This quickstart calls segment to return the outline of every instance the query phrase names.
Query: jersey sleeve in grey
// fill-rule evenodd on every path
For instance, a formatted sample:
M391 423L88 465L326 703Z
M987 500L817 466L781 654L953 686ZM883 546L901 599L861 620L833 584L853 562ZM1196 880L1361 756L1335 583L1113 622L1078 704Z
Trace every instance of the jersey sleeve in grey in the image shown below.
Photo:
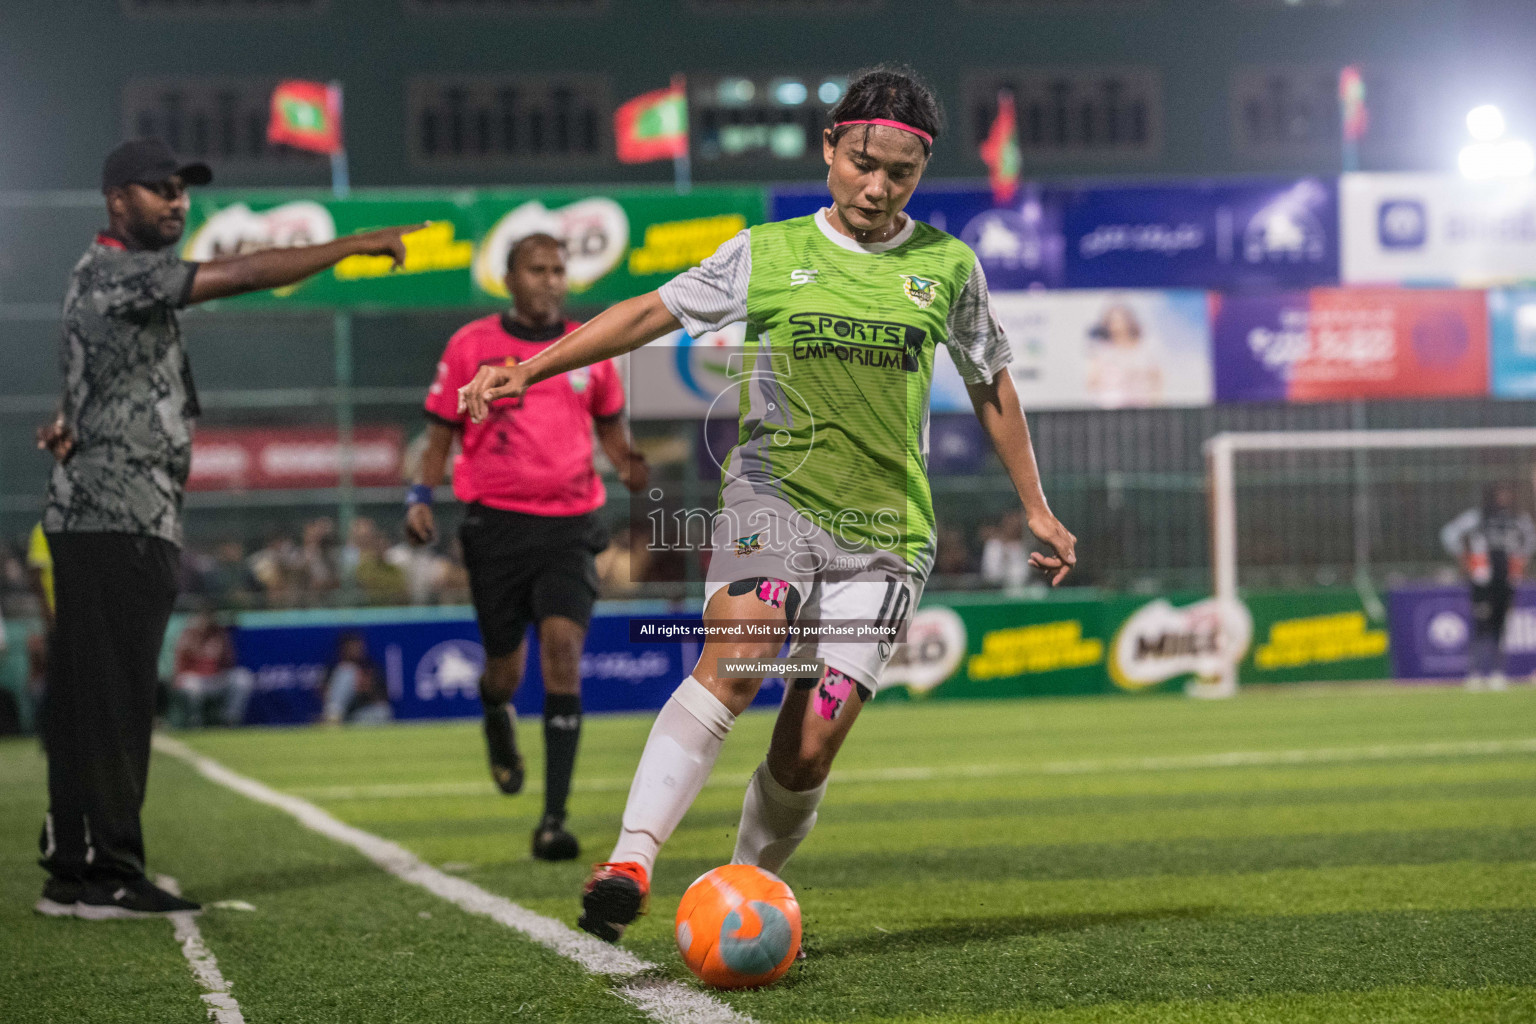
M977 260L958 298L950 306L947 325L947 343L958 372L965 382L977 384L990 383L1012 360L1012 353L1007 338L991 304L984 272Z
M657 292L663 303L690 334L696 337L747 318L747 295L751 272L750 230L743 230L724 243L698 266L691 268L660 287Z

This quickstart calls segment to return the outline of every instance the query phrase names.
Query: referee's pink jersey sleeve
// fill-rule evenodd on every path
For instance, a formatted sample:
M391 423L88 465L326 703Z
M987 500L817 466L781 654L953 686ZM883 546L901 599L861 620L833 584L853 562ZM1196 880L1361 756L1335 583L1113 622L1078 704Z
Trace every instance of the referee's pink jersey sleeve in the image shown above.
M455 424L463 423L463 418L458 409L458 389L469 383L473 376L465 358L464 347L456 333L448 342L438 364L436 375L428 391L424 406L426 412L439 419Z
M611 417L621 412L625 404L625 394L620 374L616 363L610 359L593 366L592 381L591 412L594 417Z

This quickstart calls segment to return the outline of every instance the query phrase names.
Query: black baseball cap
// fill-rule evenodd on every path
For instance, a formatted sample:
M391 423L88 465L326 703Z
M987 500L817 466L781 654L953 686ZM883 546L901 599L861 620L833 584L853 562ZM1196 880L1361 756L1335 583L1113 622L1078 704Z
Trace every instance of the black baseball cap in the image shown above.
M135 139L121 144L106 157L102 171L102 191L131 184L153 184L179 175L187 185L206 185L212 181L212 173L207 164L199 162L186 163L180 160L165 143L155 139Z

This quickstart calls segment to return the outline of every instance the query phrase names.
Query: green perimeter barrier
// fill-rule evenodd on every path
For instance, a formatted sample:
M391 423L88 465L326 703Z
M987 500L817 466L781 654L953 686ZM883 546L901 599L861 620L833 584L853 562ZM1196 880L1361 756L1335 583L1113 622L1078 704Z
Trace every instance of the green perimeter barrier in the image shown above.
M1354 589L1256 592L1245 597L1245 609L1236 617L1219 615L1211 599L1196 593L1141 597L1081 591L1032 599L994 595L938 592L926 595L909 628L908 641L894 653L881 699L985 699L1178 691L1224 657L1239 653L1239 679L1244 685L1391 679L1387 625L1373 620ZM242 625L305 625L472 618L470 607L331 609L236 613L231 618ZM0 655L0 685L20 696L24 723L32 718L24 696L26 637L37 625L26 619L7 621L8 650ZM602 602L597 611L606 614L657 614L668 606L658 602ZM168 632L161 673L170 676L172 650L186 615L176 615Z
M940 593L926 596L887 672L885 694L901 698L967 699L1178 691L1199 676L1212 674L1224 659L1238 658L1240 680L1244 685L1391 678L1387 624L1373 620L1352 588L1247 594L1244 609L1221 614L1212 600L1196 593L1151 597L1054 595L1036 600Z
M365 307L414 308L505 307L507 294L502 281L511 244L530 233L545 232L565 241L572 301L583 306L606 305L649 291L704 259L734 234L767 218L767 192L761 187L702 187L680 196L668 188L585 188L579 189L499 190L361 190L346 199L289 190L195 192L182 256L199 261L237 252L321 242L350 233L393 225L432 222L406 238L406 263L396 270L388 257L353 256L296 286L221 301L231 306L345 309Z

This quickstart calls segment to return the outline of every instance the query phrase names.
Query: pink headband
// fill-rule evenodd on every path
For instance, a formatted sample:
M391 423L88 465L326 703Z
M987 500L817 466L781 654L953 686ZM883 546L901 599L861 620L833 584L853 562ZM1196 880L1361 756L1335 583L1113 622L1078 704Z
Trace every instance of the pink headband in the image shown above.
M933 136L928 133L910 125L894 120L876 118L874 119L852 120L835 123L834 128L855 125L872 125L892 127L915 135L921 139L930 147L933 142Z

